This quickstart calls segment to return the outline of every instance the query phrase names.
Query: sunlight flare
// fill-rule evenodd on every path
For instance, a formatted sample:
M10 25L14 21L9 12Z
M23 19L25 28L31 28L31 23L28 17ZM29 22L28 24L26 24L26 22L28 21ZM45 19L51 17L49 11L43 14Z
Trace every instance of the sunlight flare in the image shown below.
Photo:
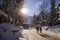
M28 13L28 9L26 8L22 8L21 11L23 14L27 14Z

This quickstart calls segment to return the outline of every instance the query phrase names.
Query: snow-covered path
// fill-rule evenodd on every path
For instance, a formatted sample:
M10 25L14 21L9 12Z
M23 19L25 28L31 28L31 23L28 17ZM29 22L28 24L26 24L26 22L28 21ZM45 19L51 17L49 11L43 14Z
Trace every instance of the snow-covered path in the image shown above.
M25 31L24 29L22 33L24 37L22 40L60 40L60 39L58 39L55 35L54 37L55 34L47 31L43 31L43 33L42 34L38 34L35 29L26 29ZM47 34L47 32L48 32L48 33Z
M24 30L22 33L24 37L23 40L49 40L47 39L43 37L42 37L38 34L37 33L35 29L26 29L28 30Z
M53 40L60 40L60 34L59 33L55 33L50 31L43 30L43 33L49 35L51 37L48 37L48 39Z

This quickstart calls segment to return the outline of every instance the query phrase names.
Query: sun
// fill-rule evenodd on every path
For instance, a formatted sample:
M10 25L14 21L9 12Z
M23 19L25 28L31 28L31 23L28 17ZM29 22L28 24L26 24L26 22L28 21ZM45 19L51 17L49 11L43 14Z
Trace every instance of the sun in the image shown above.
M23 14L27 14L28 13L28 9L26 8L22 8L21 11Z

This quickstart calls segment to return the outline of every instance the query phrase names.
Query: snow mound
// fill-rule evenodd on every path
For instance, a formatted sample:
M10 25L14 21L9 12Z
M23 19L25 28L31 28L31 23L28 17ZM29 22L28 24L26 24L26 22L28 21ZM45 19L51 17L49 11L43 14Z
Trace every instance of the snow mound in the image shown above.
M48 30L56 33L60 33L60 25L56 25L54 26L49 26L45 28Z

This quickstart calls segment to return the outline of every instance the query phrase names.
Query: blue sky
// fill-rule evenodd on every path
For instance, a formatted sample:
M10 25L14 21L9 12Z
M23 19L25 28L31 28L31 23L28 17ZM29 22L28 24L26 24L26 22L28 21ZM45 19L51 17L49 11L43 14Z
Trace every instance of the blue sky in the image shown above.
M25 6L28 10L29 12L26 14L31 16L35 13L38 13L39 12L37 4L38 1L36 0L25 0L24 4L25 2L24 6L25 4Z
M43 1L41 0L24 0L24 8L25 6L28 10L28 11L27 15L32 16L33 16L35 12L36 15L38 15L43 7L42 8ZM50 0L44 0L44 7L45 11L49 12L50 10ZM56 7L59 1L60 3L60 0L55 0L56 2ZM2 0L0 0L0 5L2 2Z
M41 0L26 0L24 1L24 5L27 9L28 7L29 12L26 14L32 16L34 15L34 12L37 16L41 10L43 7L42 8L43 1ZM50 10L50 0L44 0L44 7L45 11L49 12ZM56 1L56 5L57 7L57 3L60 2L60 0L54 0Z

